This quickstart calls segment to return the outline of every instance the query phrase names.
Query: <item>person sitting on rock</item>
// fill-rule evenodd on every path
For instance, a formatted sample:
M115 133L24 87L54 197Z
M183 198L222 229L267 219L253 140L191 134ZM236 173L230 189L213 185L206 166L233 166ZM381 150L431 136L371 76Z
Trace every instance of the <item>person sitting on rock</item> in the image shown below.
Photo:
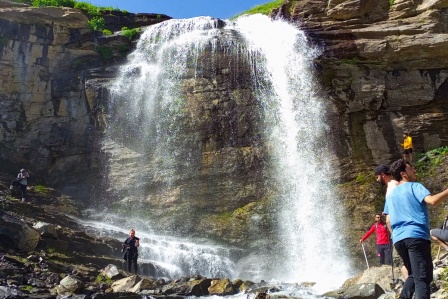
M27 179L29 178L29 174L25 169L21 169L18 175L17 176L17 180L19 183L19 187L21 191L22 195L22 202L25 202L26 198L27 188Z
M138 256L139 238L135 236L135 230L131 229L129 234L130 236L126 239L122 245L124 254L123 258L127 261L127 268L128 272L132 272L131 269L132 264L136 275L138 270L138 266L137 262Z
M375 222L372 226L369 231L366 232L364 236L360 239L360 243L367 239L372 233L376 232L377 238L377 250L380 266L386 264L391 265L392 261L390 242L387 228L385 223L382 218L382 214L378 212L375 216Z
M448 230L446 226L448 221L448 214L444 221L440 227L441 228L436 228L431 230L430 233L431 238L447 251L448 251Z

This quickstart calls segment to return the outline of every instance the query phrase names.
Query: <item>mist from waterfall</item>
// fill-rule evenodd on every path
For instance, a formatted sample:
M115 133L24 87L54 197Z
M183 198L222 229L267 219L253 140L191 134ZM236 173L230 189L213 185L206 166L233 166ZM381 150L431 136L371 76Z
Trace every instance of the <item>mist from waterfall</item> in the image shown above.
M274 280L288 282L316 281L318 290L338 286L349 276L350 262L344 249L343 224L343 212L333 191L330 180L332 170L329 161L330 153L326 139L329 129L325 123L325 107L313 83L312 64L319 50L309 46L305 35L298 29L281 20L274 21L264 16L243 16L234 22L226 21L225 26L218 20L204 17L184 20L172 20L148 27L142 35L135 50L120 71L120 75L110 89L112 97L110 108L112 116L102 150L109 154L108 179L122 203L134 209L144 209L145 198L144 181L163 184L154 188L170 188L179 166L186 170L193 165L188 149L174 145L182 141L183 126L179 125L180 119L179 111L185 111L180 81L190 75L198 77L199 73L190 74L197 64L200 53L207 49L212 52L219 48L234 52L248 61L252 70L250 79L265 122L264 137L269 158L266 162L267 180L266 184L275 196L275 208L271 211L276 217L278 242L271 249L269 245L260 253L246 253L245 262L232 260L237 249L227 250L209 241L184 239L161 235L152 229L155 219L135 216L128 210L123 212L137 224L136 230L142 232L148 244L157 244L154 248L148 247L141 251L141 258L157 262L173 275L203 274L210 277L227 275L233 278ZM109 212L91 218L90 225L108 231L110 235L124 237L123 223ZM118 179L113 169L128 169L129 180ZM223 35L231 32L242 37L239 41L222 39ZM145 171L149 164L158 171L149 174ZM108 223L108 228L102 227L101 223Z

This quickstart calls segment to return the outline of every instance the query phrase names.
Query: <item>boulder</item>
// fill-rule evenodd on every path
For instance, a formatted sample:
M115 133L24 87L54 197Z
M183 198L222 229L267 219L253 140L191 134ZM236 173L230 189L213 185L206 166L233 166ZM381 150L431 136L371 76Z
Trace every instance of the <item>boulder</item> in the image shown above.
M25 293L24 293L19 290L18 289L6 286L0 286L0 298L23 298L25 297Z
M57 289L58 294L73 293L78 293L84 289L84 285L83 282L76 278L70 275L69 275L60 281L60 282L56 289Z
M335 291L331 291L324 294L321 296L341 299L343 298L346 299L378 299L381 295L385 294L384 290L377 284L371 283L364 283L362 284L357 284L350 287L346 289L340 289Z
M141 279L139 276L135 275L129 277L127 277L114 282L111 287L113 291L113 292L117 293L118 292L129 292L129 290L137 284Z
M40 221L33 225L33 228L39 230L42 236L54 238L58 238L57 230L55 225Z
M143 279L136 283L133 287L129 289L129 292L136 293L138 293L142 291L143 290L154 289L158 285L156 280L144 278Z
M391 285L392 279L392 270L391 266L385 265L379 267L371 267L363 272L362 274L355 277L349 279L344 283L343 287L350 287L357 284L371 283L375 283L379 285L383 289L387 291L392 291ZM402 276L399 268L394 267L394 278L398 278Z
M210 287L212 283L212 279L197 279L199 280L195 280L188 282L189 289L188 287L187 291L186 295L191 296L205 296L209 295L209 287Z
M123 278L126 277L124 271L120 270L116 265L110 264L109 263L101 272L101 274L109 278L114 280L118 280Z
M238 285L238 290L242 292L245 292L251 289L255 284L254 282L250 281L244 281L240 284L239 285L239 281L236 285L234 281L234 286L237 287Z
M213 280L211 281L211 285L208 289L209 294L212 295L222 295L220 296L227 295L232 295L236 293L235 289L232 283L229 279L225 278L226 279Z
M31 227L27 224L21 220L2 211L0 211L0 243L5 247L10 248L17 249L21 251L27 252L31 251L35 249L39 241L40 235L39 231Z

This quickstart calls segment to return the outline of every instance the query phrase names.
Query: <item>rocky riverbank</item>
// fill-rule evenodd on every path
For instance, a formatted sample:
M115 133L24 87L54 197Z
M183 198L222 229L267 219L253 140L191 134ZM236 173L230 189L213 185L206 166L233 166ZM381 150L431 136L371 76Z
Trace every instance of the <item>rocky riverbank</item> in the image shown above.
M162 278L156 275L156 266L149 263L140 264L140 275L134 275L123 270L123 263L120 252L121 242L114 239L89 235L85 232L84 228L67 215L79 216L79 206L69 197L53 189L38 185L29 187L29 199L25 202L20 202L20 192L9 189L10 177L6 174L0 174L0 298L129 298L206 296L213 295L226 296L240 293L252 298L304 298L305 294L315 294L311 287L315 284L311 282L290 284L244 281L237 279L232 281L227 278L209 278L198 275L192 277ZM394 269L393 278L391 266L383 266L370 268L357 276L347 280L341 288L322 295L311 295L316 297L347 298L394 298L401 290L403 279L398 269ZM435 261L434 280L432 287L432 298L444 298L448 296L446 278L448 274L448 254L443 251Z
M147 263L140 263L139 276L123 271L123 261L121 255L121 241L109 238L92 236L86 233L80 225L66 215L79 216L79 208L71 198L53 189L40 185L28 187L29 196L26 202L20 201L20 190L10 190L11 175L0 174L0 298L142 298L147 295L158 297L222 295L231 295L241 292L264 293L268 290L274 290L274 287L262 282L257 283L239 280L231 281L226 278L208 278L200 276L170 279L155 277L157 266Z

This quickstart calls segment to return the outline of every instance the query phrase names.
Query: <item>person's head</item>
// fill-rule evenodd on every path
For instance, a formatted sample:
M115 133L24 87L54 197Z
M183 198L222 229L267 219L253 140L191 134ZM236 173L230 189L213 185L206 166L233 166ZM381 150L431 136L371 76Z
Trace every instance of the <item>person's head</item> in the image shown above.
M378 182L383 185L385 185L392 180L392 178L389 166L382 164L380 164L374 168L374 174L376 177L377 182Z
M408 161L403 159L400 159L391 164L390 170L391 169L392 176L399 182L403 180L410 182L415 182L416 180L416 171L412 164Z
M21 169L20 172L23 173L27 171L25 169Z
M408 133L406 132L403 133L403 138L404 138L408 137Z
M382 218L382 214L381 213L377 213L376 215L375 213L375 222L381 222Z
M129 233L130 236L133 237L135 236L135 230L133 229L131 229Z

